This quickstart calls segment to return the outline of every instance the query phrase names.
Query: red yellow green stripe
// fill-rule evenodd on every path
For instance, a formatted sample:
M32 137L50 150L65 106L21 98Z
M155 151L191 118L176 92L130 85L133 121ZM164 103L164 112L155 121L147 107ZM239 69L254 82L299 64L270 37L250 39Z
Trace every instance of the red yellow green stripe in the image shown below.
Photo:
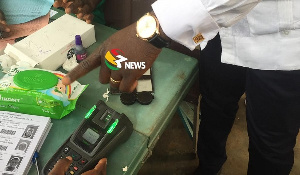
M115 62L116 59L114 58L110 51L108 51L105 56L106 60L113 65L117 66L117 64Z

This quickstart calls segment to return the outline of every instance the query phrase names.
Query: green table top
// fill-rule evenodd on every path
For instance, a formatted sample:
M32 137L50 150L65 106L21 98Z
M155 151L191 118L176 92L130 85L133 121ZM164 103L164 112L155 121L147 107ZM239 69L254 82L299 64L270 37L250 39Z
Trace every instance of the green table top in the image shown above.
M169 49L163 49L153 66L153 73L152 71L154 90L154 99L150 105L141 105L137 103L130 106L123 105L120 101L119 95L110 95L107 105L120 113L126 114L133 124L134 131L129 140L115 149L108 157L107 175L130 174L136 174L141 166L149 150L152 150L156 142L166 127L175 112L180 102L186 94L194 81L198 73L197 64L197 60ZM52 120L53 125L40 151L39 165L41 169L60 146L72 133L78 127L86 112L100 99L106 101L102 96L110 86L101 84L98 82L99 69L97 69L78 80L82 84L89 84L88 88L85 90L78 100L75 110L61 120ZM95 30L97 42L88 48L89 54L95 49L106 39L117 30L99 24L95 24ZM35 175L36 171L33 166L28 174ZM122 168L129 167L125 173ZM1 78L4 73L0 73Z

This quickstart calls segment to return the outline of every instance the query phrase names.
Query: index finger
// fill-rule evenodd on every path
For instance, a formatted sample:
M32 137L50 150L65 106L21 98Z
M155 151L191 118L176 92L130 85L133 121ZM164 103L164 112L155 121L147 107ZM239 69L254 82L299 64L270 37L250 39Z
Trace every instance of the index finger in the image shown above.
M101 48L92 53L92 54L85 59L71 71L62 79L62 83L65 85L69 85L70 84L81 77L85 75L94 69L100 66L101 64L101 51L100 53Z

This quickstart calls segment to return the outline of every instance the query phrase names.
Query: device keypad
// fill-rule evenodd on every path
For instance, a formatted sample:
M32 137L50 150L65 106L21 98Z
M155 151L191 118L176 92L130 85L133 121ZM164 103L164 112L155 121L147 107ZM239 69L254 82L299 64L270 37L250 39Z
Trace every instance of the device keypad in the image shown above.
M75 172L71 170L72 171L67 172L67 175L74 175L75 173Z
M97 104L93 106L87 114L88 118L85 119L80 126L65 142L55 154L47 163L43 170L44 173L47 174L53 169L53 167L60 158L71 156L73 160L72 163L65 174L68 175L78 175L83 172L88 171L91 166L90 164L95 161L94 159L104 156L110 152L113 148L119 144L124 142L126 140L124 138L128 139L133 130L133 126L129 119L124 114L120 114L115 111L107 106L104 102L100 100ZM108 133L108 138L104 136ZM100 139L105 138L103 141Z
M87 159L83 159L85 158L81 159L78 163L81 165L84 165L88 162Z
M73 160L73 161L68 169L66 173L66 175L75 175L76 173L77 172L82 169L82 168L88 161L87 159L83 158L82 157L82 156L75 151L70 148L71 147L66 146L64 147L63 148L61 153L58 157L60 158L54 160L50 167L47 169L47 173L49 173L54 167L54 166L57 162L59 160L68 156L71 156Z
M71 156L73 160L73 161L70 166L66 173L66 175L73 175L77 173L75 172L79 172L82 168L88 161L87 159L83 158L82 157L82 156L75 151L70 148L67 146L63 148L63 153L65 153L64 157Z
M63 151L66 155L69 151L71 149L67 146L66 145L63 149Z
M69 150L71 151L68 153L68 156L71 156L74 161L76 161L80 160L82 156L73 150Z

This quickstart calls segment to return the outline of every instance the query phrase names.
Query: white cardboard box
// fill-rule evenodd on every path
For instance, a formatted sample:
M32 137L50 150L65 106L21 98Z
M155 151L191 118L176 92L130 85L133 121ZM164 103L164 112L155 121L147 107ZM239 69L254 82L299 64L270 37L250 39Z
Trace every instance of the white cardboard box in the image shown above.
M4 52L9 56L13 58L17 61L26 61L33 67L51 70L55 70L61 66L66 60L68 51L75 46L75 35L81 35L82 42L84 47L86 48L96 42L94 26L83 21L77 18L67 14L66 14L51 23L20 41L13 45L9 45L5 48Z

